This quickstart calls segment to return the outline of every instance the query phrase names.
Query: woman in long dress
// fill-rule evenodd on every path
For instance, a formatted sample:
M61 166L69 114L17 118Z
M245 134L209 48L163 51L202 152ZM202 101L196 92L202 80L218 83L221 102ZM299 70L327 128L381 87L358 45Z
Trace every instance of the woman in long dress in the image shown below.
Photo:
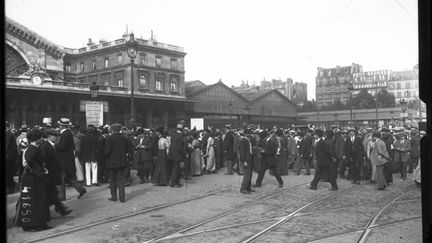
M387 163L390 158L388 154L387 149L385 143L381 140L381 136L380 132L373 132L372 135L372 141L374 144L373 148L370 155L371 163L371 164L376 166L376 169L375 178L377 185L377 190L384 190L384 188L388 185L385 179L383 172L384 164Z
M40 231L52 228L46 224L50 219L50 215L47 188L47 175L48 171L44 168L39 147L43 140L43 132L35 128L28 133L27 137L30 143L24 154L24 158L26 165L23 174L20 189L20 196L15 219L15 223L23 228L24 231Z
M207 140L206 154L207 158L207 163L206 170L207 174L210 174L215 172L215 161L216 163L214 148L214 134L212 130L209 134L209 138Z
M152 178L152 183L159 186L167 186L169 181L168 166L168 161L167 156L169 147L169 143L167 138L167 132L165 129L161 134L161 136L158 141L158 145L157 160L156 166L153 177Z
M200 176L201 174L201 158L200 143L198 139L199 135L198 131L197 133L196 131L193 135L194 138L192 142L193 150L191 154L191 175L194 176Z

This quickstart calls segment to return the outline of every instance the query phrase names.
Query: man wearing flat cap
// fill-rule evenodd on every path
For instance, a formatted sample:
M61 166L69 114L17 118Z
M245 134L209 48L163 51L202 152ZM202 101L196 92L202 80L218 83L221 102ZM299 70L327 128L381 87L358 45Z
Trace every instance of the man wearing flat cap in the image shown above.
M47 139L43 141L39 148L41 157L45 163L45 166L48 171L47 178L48 176L47 187L47 191L49 204L55 206L55 211L59 213L63 216L69 215L68 214L73 211L68 209L61 201L59 197L59 190L56 188L62 184L62 165L57 156L55 147L59 136L60 136L60 132L54 129L46 129Z
M126 166L128 166L128 161L132 158L133 154L132 146L131 142L127 137L120 133L121 125L115 122L111 127L112 135L108 136L107 139L104 151L107 157L106 163L106 167L108 171L110 182L110 189L111 197L107 200L113 201L117 201L118 196L120 201L121 202L125 202L125 182L126 178L125 174Z
M138 167L138 169L137 174L140 179L140 184L150 182L151 176L151 172L153 168L153 141L151 137L150 136L150 129L144 129L143 132L144 136L140 136L139 142L138 143L135 148L136 148L137 152L136 156Z
M63 174L63 181L68 182L72 185L79 194L78 199L82 197L86 193L86 189L83 188L81 184L77 182L75 172L76 172L75 161L75 149L74 138L72 132L69 128L73 125L68 118L61 118L58 122L58 127L59 125L61 135L60 136L56 148L57 154L59 159L62 164ZM66 195L62 195L60 199L65 200ZM66 192L62 189L61 194ZM62 187L64 184L62 182Z

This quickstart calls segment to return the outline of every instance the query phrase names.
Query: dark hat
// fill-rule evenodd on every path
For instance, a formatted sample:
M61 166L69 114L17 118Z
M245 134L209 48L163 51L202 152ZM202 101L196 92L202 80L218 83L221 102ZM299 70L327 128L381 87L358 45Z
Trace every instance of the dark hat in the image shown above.
M104 128L106 127L102 128L102 134L108 134L109 132L108 128Z
M381 132L390 132L390 130L388 128L384 127L382 129L381 127Z
M120 130L122 127L122 125L118 123L115 123L111 125L111 129L114 131L120 131Z
M38 140L42 138L43 138L44 134L44 132L43 132L39 129L33 128L35 129L30 130L27 134L27 139L31 142L37 141Z
M251 129L247 129L243 132L246 134L253 134L253 131Z
M47 135L58 136L60 136L60 132L58 130L54 129L46 129L45 131Z
M320 129L317 129L316 128L315 133L318 137L322 137L323 133L324 132Z
M357 130L354 128L348 128L348 132L353 132L357 133Z
M136 130L136 134L139 135L144 134L144 129L143 128L139 128Z
M24 123L21 127L21 131L24 132L28 131L29 129L27 125L25 124Z
M334 132L331 130L326 130L326 136L330 137L334 136Z
M156 132L162 133L164 129L164 127L163 126L159 126L155 129L155 133Z
M379 131L375 131L372 133L372 137L381 138L381 133Z
M58 122L59 125L67 126L71 126L72 125L71 121L67 118L60 118L60 120Z
M348 131L344 129L345 130L341 130L341 133L344 134L348 134Z

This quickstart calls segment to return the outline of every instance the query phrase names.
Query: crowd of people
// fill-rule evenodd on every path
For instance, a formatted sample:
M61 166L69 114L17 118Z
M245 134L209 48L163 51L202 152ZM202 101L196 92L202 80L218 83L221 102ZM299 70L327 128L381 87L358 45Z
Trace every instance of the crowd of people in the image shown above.
M72 212L62 203L66 198L64 187L65 182L76 189L80 198L87 192L86 187L109 183L111 197L107 200L125 202L125 186L130 186L133 180L131 170L136 170L140 184L151 183L156 186L182 187L181 179L186 180L199 176L217 173L221 168L226 167L226 175L240 174L244 177L239 191L247 195L254 191L253 187L261 187L267 169L274 176L281 188L284 183L281 175L300 174L310 175L313 168L315 172L309 188L316 190L319 181L331 182L331 190L338 190L337 178L351 180L353 184L359 184L363 181L376 184L376 190L382 190L393 181L393 174L398 172L404 181L407 177L407 173L417 172L415 177L419 177L420 138L425 134L414 129L389 129L384 127L379 130L351 128L342 128L335 126L325 130L309 127L298 129L285 129L276 127L265 129L252 125L235 127L227 124L223 129L208 128L203 130L189 129L182 120L172 131L163 126L152 129L139 127L130 129L117 123L111 125L79 127L66 118L62 118L55 124L47 123L30 129L25 125L15 132L6 122L6 177L8 193L13 193L18 184L20 193L15 220L16 224L22 226L24 231L38 231L52 228L46 224L50 218L49 206L54 205L55 211L64 216ZM257 178L252 186L253 171L257 172Z

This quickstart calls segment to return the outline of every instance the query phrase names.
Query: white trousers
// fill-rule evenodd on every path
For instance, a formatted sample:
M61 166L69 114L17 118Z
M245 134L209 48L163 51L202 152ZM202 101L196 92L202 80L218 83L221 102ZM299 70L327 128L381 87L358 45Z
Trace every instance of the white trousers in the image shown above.
M98 183L97 182L97 173L98 169L97 162L85 162L86 178L86 185L89 186L92 184Z

